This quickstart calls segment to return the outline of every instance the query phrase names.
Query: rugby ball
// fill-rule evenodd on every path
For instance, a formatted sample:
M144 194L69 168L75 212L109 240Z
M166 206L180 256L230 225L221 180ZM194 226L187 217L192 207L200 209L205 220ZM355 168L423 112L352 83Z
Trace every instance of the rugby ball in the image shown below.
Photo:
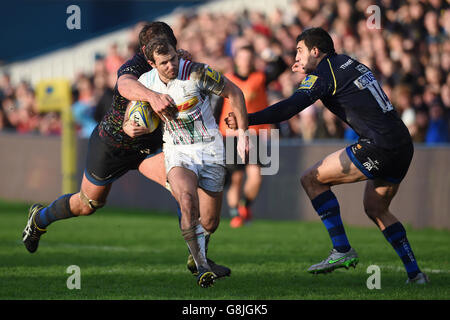
M140 126L148 128L150 132L153 132L158 126L160 122L159 118L156 114L151 108L148 102L142 101L131 101L130 106L128 114L128 118L136 123Z

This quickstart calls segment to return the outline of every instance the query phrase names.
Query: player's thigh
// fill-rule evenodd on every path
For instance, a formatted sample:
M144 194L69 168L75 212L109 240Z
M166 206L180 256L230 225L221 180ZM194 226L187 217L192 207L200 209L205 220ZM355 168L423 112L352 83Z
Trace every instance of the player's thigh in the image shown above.
M220 220L220 215L222 204L223 192L212 192L198 187L199 206L200 216L202 225L206 230L210 232L214 232L217 228L219 224Z
M164 157L164 153L161 152L151 157L147 157L144 161L142 161L138 168L139 172L149 179L165 187L166 185L166 178L167 180L165 169Z
M371 216L375 215L382 214L388 211L389 206L393 198L396 194L399 188L399 184L394 183L382 180L383 179L374 179L367 181L364 194L364 198L363 202L366 213Z
M194 205L198 206L198 197L197 192L198 180L197 175L193 171L183 167L175 167L171 168L167 175L167 178L170 184L172 192L176 199L182 207L186 204L185 201L193 202Z
M353 163L348 156L345 147L329 155L305 171L302 177L302 183L307 186L309 184L324 184L329 186L346 183L349 183L367 180L367 178Z

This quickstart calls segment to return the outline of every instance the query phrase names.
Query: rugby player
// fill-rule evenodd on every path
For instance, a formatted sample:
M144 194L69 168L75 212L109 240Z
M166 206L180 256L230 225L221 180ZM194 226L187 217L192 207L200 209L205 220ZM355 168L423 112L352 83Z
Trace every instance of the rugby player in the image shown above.
M38 248L40 237L47 232L47 227L53 222L58 220L93 214L97 210L104 206L113 182L130 170L137 169L145 176L165 187L166 183L166 176L164 166L164 156L162 152L162 130L160 125L154 132L148 134L134 128L123 127L125 111L131 100L148 101L155 112L161 117L172 119L177 111L173 100L169 95L156 93L150 90L137 81L140 76L151 69L144 56L143 52L139 52L118 69L118 80L114 90L112 107L92 133L89 141L86 166L82 180L80 192L73 194L64 194L45 208L40 204L33 204L29 211L27 224L22 235L25 246L30 253L34 253ZM143 27L139 35L140 47L144 48L149 39L157 36L165 36L175 48L177 41L170 26L162 22L152 22ZM216 264L209 259L209 263L218 277L230 274L230 269ZM187 266L194 275L197 271L192 264Z
M247 115L243 93L238 87L218 72L206 65L185 60L178 57L174 45L165 38L152 38L146 46L144 52L153 69L140 77L139 82L154 91L170 95L177 105L178 113L175 119L164 121L164 143L165 165L168 181L173 194L181 208L181 231L198 269L197 283L203 287L210 287L217 277L209 265L207 259L208 238L217 228L219 224L224 181L226 172L225 165L225 153L223 139L214 118L210 102L210 95L214 94L231 100L232 109L236 115L239 132L238 141L238 153L244 160L248 151L248 137L244 134L247 129Z
M390 211L389 206L407 172L413 156L413 144L407 128L399 117L393 106L368 67L346 55L335 53L333 41L328 33L321 28L311 28L298 35L296 61L291 70L308 74L294 94L289 98L248 116L249 125L281 122L290 118L320 99L326 107L347 124L359 135L359 140L354 144L330 154L307 170L301 177L301 183L321 219L329 233L333 247L328 257L319 263L311 266L308 271L312 273L326 273L342 267L356 266L359 260L357 253L349 244L340 215L339 203L330 188L336 185L367 180L363 202L366 214L377 225L403 262L408 276L406 283L416 283L423 284L429 281L427 275L420 270L406 235L404 227ZM235 117L231 112L229 117L225 120L231 128L236 128Z

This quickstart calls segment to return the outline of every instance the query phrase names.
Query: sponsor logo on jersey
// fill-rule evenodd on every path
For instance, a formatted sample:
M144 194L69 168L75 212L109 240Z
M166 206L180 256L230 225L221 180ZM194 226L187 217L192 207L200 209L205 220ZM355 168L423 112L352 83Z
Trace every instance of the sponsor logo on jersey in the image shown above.
M353 63L353 60L352 59L348 59L348 61L341 65L340 68L343 69L347 68L347 67Z
M301 83L299 88L297 89L311 89L314 84L316 81L318 77L314 75L308 75Z
M212 79L218 83L219 83L221 77L219 72L216 71L208 67L207 70L207 75Z
M368 161L363 163L363 166L369 171L371 171L373 169L379 170L379 166L378 168L379 163L376 159L375 161L368 157Z
M368 171L371 171L373 167L371 163L369 162L364 162L363 165Z
M371 71L368 72L362 75L355 80L354 79L354 83L360 90L364 89L373 83L377 81Z
M359 72L363 74L369 71L370 71L367 67L361 64L360 64L355 67Z
M198 99L195 95L194 97L182 103L177 105L177 108L179 112L184 111L186 111L190 109L194 106L200 101Z
M352 146L351 149L354 154L356 154L356 152L361 149L362 149L362 147L359 143L357 144Z

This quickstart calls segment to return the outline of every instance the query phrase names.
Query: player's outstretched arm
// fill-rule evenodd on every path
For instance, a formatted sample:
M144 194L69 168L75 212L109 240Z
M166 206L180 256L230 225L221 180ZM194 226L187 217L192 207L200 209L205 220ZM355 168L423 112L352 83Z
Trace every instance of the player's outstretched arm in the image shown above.
M243 94L240 88L238 88L235 84L224 77L225 85L223 90L221 96L230 100L230 104L233 111L236 117L238 130L246 131L248 128L248 117L245 103L245 99Z
M238 146L238 152L241 158L245 160L248 154L249 150L249 137L245 134L248 128L248 117L245 103L245 99L242 90L233 83L224 77L225 85L223 90L221 96L230 100L230 104L235 115L236 119L237 128L239 133Z
M268 124L273 124L281 122L289 119L309 106L315 102L315 100L310 98L311 96L301 91L297 91L290 97L277 103L270 106L265 109L258 112L249 114L248 119L249 125Z
M263 110L255 113L248 114L248 126L263 124L273 124L281 122L289 119L313 103L313 101L303 94L296 93L289 98L281 101L275 104L270 106ZM235 130L238 128L237 118L234 112L230 112L224 120L230 129Z
M138 81L137 77L131 74L124 74L119 77L117 85L120 94L127 99L131 101L145 101L149 102L152 108L157 114L161 119L168 118L166 119L171 120L175 118L177 110L176 106L173 100L169 95L165 94L161 94L146 88L143 84Z
M306 108L311 105L317 100L329 95L334 87L334 83L325 80L321 77L313 75L304 79L295 93L290 97L270 106L263 110L255 113L250 113L248 116L248 125L273 124L281 122L289 119ZM229 115L225 120L229 128L235 129L236 127L234 115ZM293 68L294 69L299 67L294 65Z

